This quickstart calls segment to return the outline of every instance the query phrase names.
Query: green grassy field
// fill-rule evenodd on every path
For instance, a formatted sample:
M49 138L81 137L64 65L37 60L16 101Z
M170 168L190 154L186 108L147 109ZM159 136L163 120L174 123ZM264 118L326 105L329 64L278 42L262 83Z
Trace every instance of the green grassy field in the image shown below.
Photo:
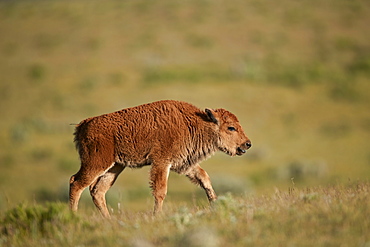
M295 194L297 201L304 189L319 186L317 202L323 204L325 190L337 193L335 202L339 202L341 193L347 200L348 180L355 181L367 191L370 171L370 35L367 31L370 20L370 2L363 0L316 0L307 2L287 0L273 2L268 0L198 1L177 1L165 0L156 2L138 1L38 1L0 2L0 217L6 217L8 210L17 210L21 202L26 204L25 209L45 210L49 207L57 207L57 227L53 233L47 232L46 238L40 236L38 225L27 228L20 239L11 233L0 239L4 244L21 246L27 241L33 244L46 245L52 236L58 244L67 246L90 230L105 242L122 228L122 232L108 244L137 239L124 234L125 229L134 236L143 235L156 225L164 223L164 229L156 228L158 239L153 236L144 239L155 245L179 243L181 234L189 242L196 225L212 226L209 235L218 239L220 245L225 243L267 245L279 240L277 222L270 222L279 215L278 208L281 202L273 196L275 190L287 192L293 181L299 195ZM79 169L79 160L72 141L75 124L86 118L161 99L172 99L188 101L202 108L225 108L236 114L253 144L253 148L244 156L232 158L220 153L201 164L210 175L217 193L223 197L230 193L231 205L250 205L258 211L259 204L254 202L266 197L269 211L258 219L255 230L247 221L242 220L233 225L218 212L208 211L205 195L184 177L171 173L167 201L169 214L156 220L149 219L152 201L148 184L148 168L124 171L107 195L110 207L117 212L119 204L122 212L116 215L117 221L105 223L97 216L87 190L83 195L81 203L81 216L71 217L66 210L69 177ZM300 223L285 222L280 241L300 246L298 239L304 239L303 245L311 245L318 235L323 246L336 246L344 237L340 233L357 233L345 240L348 246L366 246L370 241L360 229L369 229L369 223L365 221L357 229L352 223L362 215L352 214L356 208L349 209L344 228L336 229L332 223L343 216L329 216L329 210L315 211L304 203L301 208L291 203L284 208L288 220L298 217ZM174 217L184 217L189 213L191 227L179 228L173 237L169 232L173 225L165 223ZM229 239L218 224L219 220L224 228L229 225L237 232ZM326 225L325 220L332 228L319 235L317 225ZM239 231L245 225L249 237L242 237ZM137 222L140 226L147 225L143 233L134 227ZM247 208L242 207L234 218L246 213ZM88 224L89 220L96 223L102 230ZM333 207L342 208L341 203L333 203ZM80 245L89 245L88 239Z

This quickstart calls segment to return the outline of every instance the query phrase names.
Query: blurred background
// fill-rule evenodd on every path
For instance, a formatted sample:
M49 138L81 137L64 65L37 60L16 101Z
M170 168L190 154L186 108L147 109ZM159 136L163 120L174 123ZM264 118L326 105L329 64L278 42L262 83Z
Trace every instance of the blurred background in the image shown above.
M370 29L370 2L365 0L314 0L310 1L224 0L99 1L0 1L0 209L5 209L24 201L68 201L69 177L79 170L79 161L73 142L74 125L86 118L162 99L176 99L190 102L201 108L225 108L236 114L253 144L252 148L245 156L232 158L220 153L201 164L211 176L216 192L221 195L230 192L235 194L260 193L296 186L301 187L368 179L370 172ZM152 203L148 182L148 167L138 170L125 170L107 195L110 207L134 210L149 209ZM186 177L170 173L168 201L200 205L207 205L205 193L189 182ZM81 207L93 207L89 194L85 190Z

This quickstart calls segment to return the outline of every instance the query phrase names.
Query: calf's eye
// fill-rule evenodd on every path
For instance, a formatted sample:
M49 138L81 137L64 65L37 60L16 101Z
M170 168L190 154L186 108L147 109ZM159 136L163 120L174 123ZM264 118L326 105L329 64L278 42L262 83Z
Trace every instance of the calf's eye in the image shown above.
M231 131L235 131L237 130L233 127L228 127L228 130Z

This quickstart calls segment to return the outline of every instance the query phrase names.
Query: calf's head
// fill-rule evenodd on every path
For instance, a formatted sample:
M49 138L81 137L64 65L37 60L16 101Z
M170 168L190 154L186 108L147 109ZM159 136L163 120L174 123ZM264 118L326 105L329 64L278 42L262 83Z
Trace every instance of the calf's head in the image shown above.
M243 155L252 145L250 140L245 134L236 116L230 112L224 109L215 109L217 110L206 109L205 111L207 114L209 121L213 122L216 126L216 130L218 133L218 149L227 154L231 156L239 155Z

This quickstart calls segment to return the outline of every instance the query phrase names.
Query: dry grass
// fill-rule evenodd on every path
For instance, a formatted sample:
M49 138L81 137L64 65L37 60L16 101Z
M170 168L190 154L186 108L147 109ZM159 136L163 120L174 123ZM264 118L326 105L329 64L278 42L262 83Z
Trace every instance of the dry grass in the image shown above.
M368 246L370 242L369 234L370 222L368 215L370 214L370 182L349 182L344 185L337 185L300 189L293 187L286 191L277 190L273 193L254 196L235 197L230 194L221 197L211 208L205 207L189 207L172 203L166 206L165 214L153 218L150 211L134 212L127 210L114 212L111 221L104 220L94 212L82 210L78 215L72 215L68 210L66 204L49 204L42 206L38 204L28 206L22 205L5 213L1 220L2 236L0 240L3 246L118 246L272 246Z

